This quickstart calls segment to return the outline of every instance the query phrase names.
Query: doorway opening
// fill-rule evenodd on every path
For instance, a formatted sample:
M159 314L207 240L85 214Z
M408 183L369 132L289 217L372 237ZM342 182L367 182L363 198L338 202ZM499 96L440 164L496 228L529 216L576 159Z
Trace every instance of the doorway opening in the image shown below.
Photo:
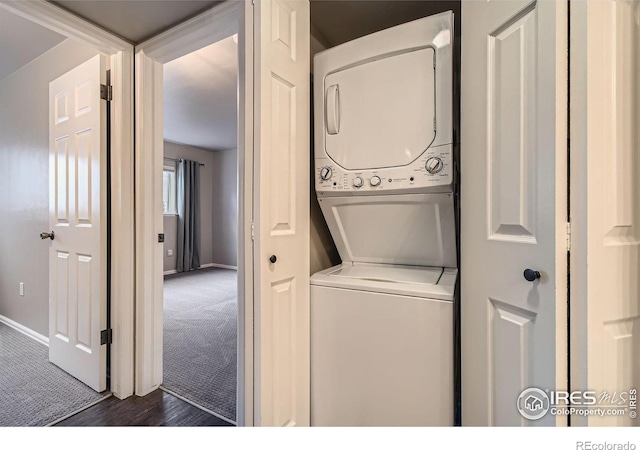
M163 249L163 388L215 415L236 423L238 307L238 181L237 124L238 60L237 35L233 35L163 64L163 152L162 179L164 244Z

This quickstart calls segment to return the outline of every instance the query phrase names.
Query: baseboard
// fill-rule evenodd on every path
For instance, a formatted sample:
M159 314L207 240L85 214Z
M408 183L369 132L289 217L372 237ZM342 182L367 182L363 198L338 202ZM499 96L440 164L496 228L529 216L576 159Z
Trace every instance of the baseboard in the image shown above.
M236 270L237 272L237 266L233 266L214 263L208 263L200 266L198 270L208 268L213 268L211 267L226 269L232 270ZM164 276L176 274L178 273L177 270L169 270L162 272Z
M204 264L200 266L200 269L213 267L218 268L234 270L237 270L237 266L233 266L220 264L214 263L207 263L209 264Z
M5 324L10 327L35 340L49 347L49 338L40 334L35 331L4 316L0 315L0 322Z

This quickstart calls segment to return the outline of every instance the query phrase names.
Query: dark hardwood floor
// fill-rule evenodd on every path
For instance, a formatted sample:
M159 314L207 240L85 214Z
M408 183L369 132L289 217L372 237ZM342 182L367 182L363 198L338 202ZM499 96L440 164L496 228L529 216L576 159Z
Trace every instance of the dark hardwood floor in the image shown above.
M227 422L199 409L168 393L159 389L143 397L133 396L121 401L115 397L111 397L57 424L56 426L187 426L234 426Z

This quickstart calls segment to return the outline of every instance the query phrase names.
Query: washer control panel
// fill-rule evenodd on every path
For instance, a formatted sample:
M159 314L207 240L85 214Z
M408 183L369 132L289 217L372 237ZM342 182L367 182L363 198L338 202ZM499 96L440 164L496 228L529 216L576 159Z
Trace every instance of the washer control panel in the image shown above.
M431 148L424 152L418 159L408 166L387 168L355 170L345 170L328 157L316 158L315 163L316 183L315 181L316 191L321 195L336 193L346 194L347 192L358 193L380 191L411 191L422 188L428 192L432 187L436 191L446 191L452 187L453 179L452 145L444 145Z
M440 158L436 156L432 156L434 157L430 157L426 160L425 167L426 170L429 174L434 175L442 171L444 164L441 158Z
M330 180L333 174L332 172L332 168L329 166L324 166L326 167L322 167L320 171L320 178L325 181Z

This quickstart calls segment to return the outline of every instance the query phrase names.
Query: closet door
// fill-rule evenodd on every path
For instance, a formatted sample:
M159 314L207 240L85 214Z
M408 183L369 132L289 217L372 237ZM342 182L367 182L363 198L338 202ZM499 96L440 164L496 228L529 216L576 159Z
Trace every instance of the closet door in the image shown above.
M254 140L255 174L254 217L256 238L254 252L256 280L255 309L256 368L255 373L255 425L272 426L304 426L310 423L309 228L310 90L310 33L308 1L274 0L255 2L255 119Z
M638 128L640 113L640 54L638 45L640 41L639 2L624 0L572 3L571 12L571 185L572 242L571 261L571 388L607 393L616 399L606 406L618 406L624 408L621 415L572 417L572 425L607 426L640 426L637 400L640 383L640 237L640 135Z
M461 121L461 327L462 351L462 425L524 426L556 424L556 417L547 412L550 403L544 390L567 389L566 357L567 287L566 208L567 2L470 2L462 2ZM539 388L521 395L529 387Z

